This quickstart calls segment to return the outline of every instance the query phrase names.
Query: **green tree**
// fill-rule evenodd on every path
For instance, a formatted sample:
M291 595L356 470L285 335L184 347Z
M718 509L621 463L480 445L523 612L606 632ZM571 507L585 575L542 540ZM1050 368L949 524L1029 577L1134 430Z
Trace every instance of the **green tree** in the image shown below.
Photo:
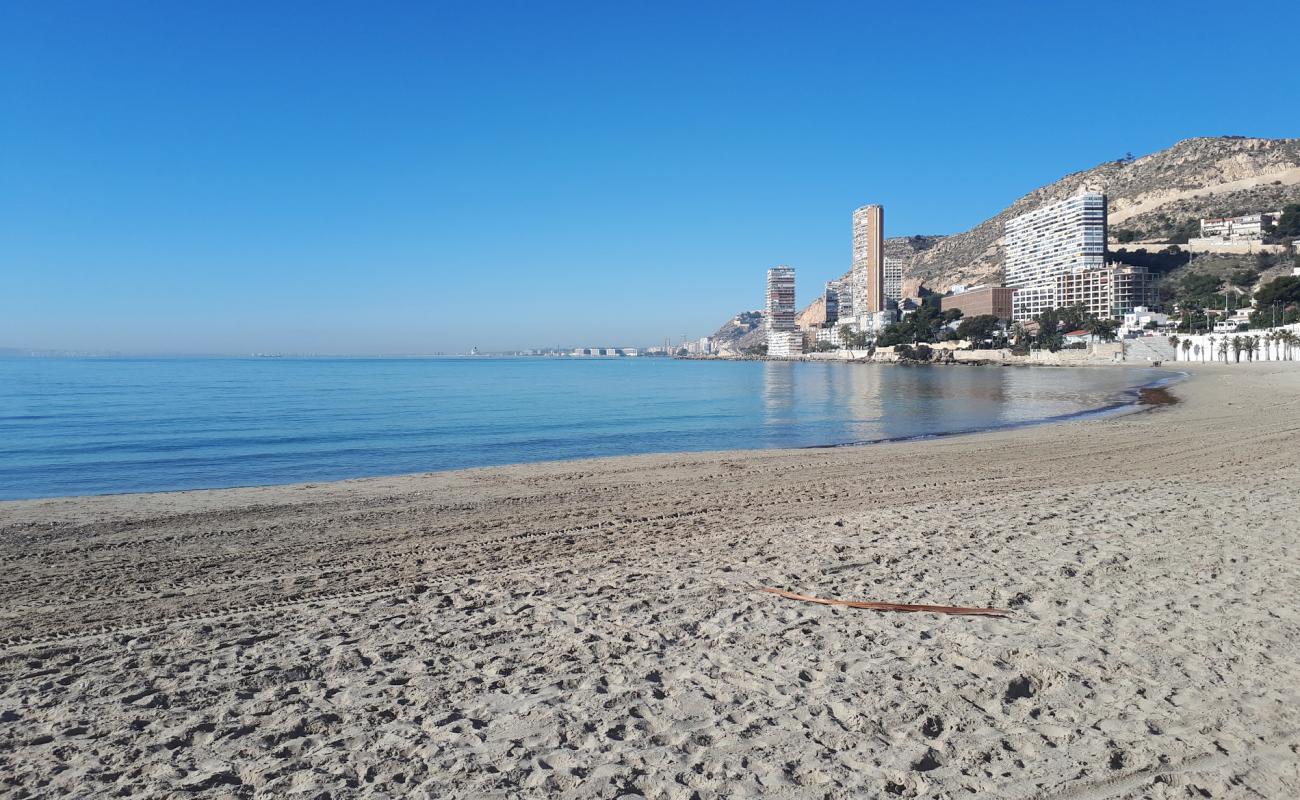
M1058 315L1062 328L1067 332L1087 329L1089 324L1095 318L1089 312L1086 306L1080 302L1071 306L1060 309Z
M1040 349L1046 349L1053 353L1060 350L1064 342L1064 338L1060 330L1060 316L1057 309L1047 309L1040 313L1036 320L1039 326L1039 331L1037 335L1037 344Z
M1087 330L1095 336L1104 342L1112 342L1116 339L1119 323L1114 320L1103 320L1094 318L1090 320L1087 326Z
M1187 218L1173 227L1167 241L1172 244L1186 244L1190 238L1199 236L1200 230L1200 224L1198 219L1194 218Z
M1284 276L1275 279L1257 289L1254 296L1255 309L1250 316L1251 325L1258 328L1270 327L1274 324L1289 324L1300 321L1300 276Z
M996 315L985 314L962 319L956 330L958 338L980 342L993 338L1001 328L1001 321Z
M1217 294L1223 283L1221 278L1204 273L1187 273L1182 279L1176 290L1176 298L1180 306L1195 305L1201 307L1207 306L1214 307L1223 305L1223 298Z
M1257 270L1249 269L1234 270L1228 277L1229 282L1237 287L1247 288L1253 285L1259 277L1259 273Z
M1300 237L1300 204L1289 204L1284 207L1273 232L1277 237Z
M887 326L877 338L877 346L895 346L900 344L931 343L939 340L945 321L944 314L938 309L937 304L932 304L927 297L922 306L914 311L897 323Z

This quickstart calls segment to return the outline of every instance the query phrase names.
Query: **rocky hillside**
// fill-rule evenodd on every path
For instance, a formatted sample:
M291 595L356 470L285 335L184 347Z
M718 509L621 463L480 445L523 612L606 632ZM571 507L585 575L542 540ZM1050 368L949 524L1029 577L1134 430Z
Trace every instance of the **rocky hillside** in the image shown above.
M731 351L735 354L742 354L748 348L755 347L763 344L766 338L763 325L764 311L740 312L711 335L715 351Z
M1110 228L1133 231L1137 239L1162 238L1178 224L1192 218L1233 215L1281 208L1283 204L1300 202L1300 139L1259 139L1239 137L1192 138L1148 156L1104 163L1088 170L1074 173L1024 196L997 215L965 232L945 237L917 237L888 239L885 253L904 258L904 294L913 295L921 285L942 293L953 285L1001 281L1003 266L1002 230L1006 220L1067 197L1084 188L1098 188L1108 195ZM818 313L812 306L805 312L810 320Z

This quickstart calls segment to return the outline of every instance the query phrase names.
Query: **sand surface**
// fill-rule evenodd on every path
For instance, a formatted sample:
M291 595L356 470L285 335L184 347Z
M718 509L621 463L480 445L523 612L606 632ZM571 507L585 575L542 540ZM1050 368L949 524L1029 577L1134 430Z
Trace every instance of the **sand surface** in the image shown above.
M1183 402L1143 413L947 439L856 448L650 456L284 487L0 503L0 795L11 797L711 797L1300 798L1300 371L1287 364L1203 368L1174 390ZM760 585L849 599L1008 607L1011 619L887 613L805 604L754 591Z

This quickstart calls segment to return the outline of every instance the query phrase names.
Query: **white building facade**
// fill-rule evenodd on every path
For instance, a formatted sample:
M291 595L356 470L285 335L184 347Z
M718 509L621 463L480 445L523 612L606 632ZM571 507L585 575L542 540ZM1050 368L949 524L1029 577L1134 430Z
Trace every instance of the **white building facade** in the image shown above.
M787 266L778 266L768 270L767 275L765 326L768 356L780 358L796 357L802 354L803 337L796 324L795 269Z
M1057 278L1078 269L1102 269L1105 265L1107 218L1105 194L1087 191L1009 220L1005 225L1006 285L1017 289L1013 299L1012 320L1027 320L1049 308L1060 307L1057 291Z
M883 291L886 304L890 302L898 303L901 299L903 268L903 259L895 257L884 257L883 262Z
M1212 238L1224 240L1241 239L1261 239L1266 231L1275 223L1281 212L1265 212L1235 217L1199 220L1201 237L1205 239Z

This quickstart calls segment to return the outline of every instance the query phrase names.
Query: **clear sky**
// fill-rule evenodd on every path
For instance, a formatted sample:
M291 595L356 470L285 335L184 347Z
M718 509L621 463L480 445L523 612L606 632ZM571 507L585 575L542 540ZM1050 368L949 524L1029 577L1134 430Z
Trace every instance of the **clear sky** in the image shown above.
M6 0L0 14L0 347L93 348L141 352L410 353L564 345L641 345L709 333L736 311L761 306L765 268L782 262L797 267L801 305L850 264L850 211L870 201L885 204L887 235L958 232L994 214L1023 193L1075 170L1204 135L1300 136L1300 5L1235 6L1209 2L813 3L174 2Z

